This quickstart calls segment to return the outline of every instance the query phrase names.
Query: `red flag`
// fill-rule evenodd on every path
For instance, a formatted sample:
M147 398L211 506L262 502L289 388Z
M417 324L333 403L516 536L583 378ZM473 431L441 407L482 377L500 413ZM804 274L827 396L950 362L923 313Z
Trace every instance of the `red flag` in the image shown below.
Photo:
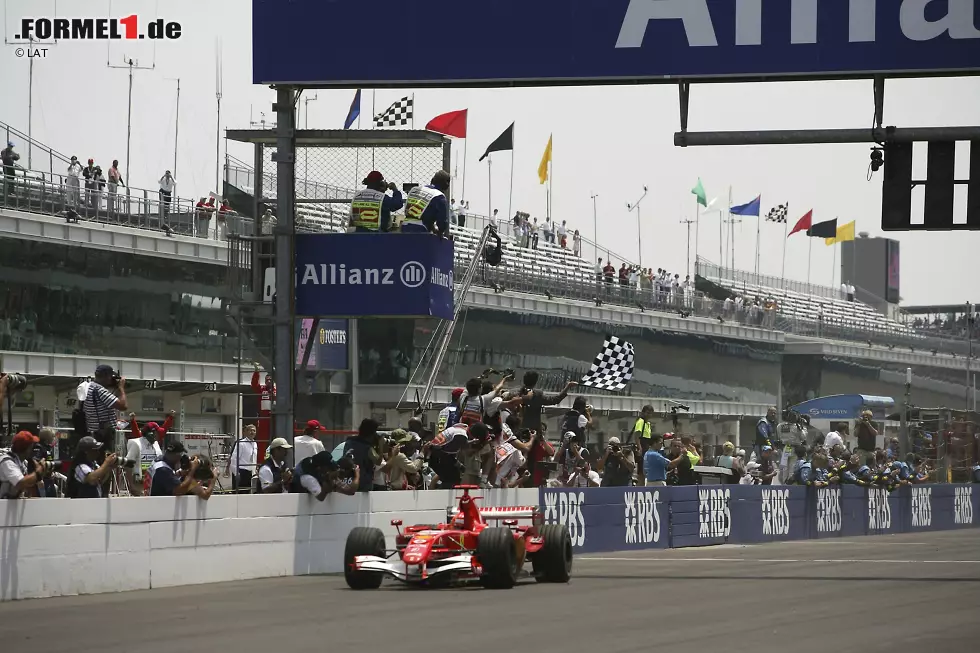
M426 125L426 129L432 131L446 135L459 138L466 138L468 110L464 109L443 114L434 118Z
M812 224L813 211L810 210L799 220L789 234L789 236L801 231L806 231L811 228Z

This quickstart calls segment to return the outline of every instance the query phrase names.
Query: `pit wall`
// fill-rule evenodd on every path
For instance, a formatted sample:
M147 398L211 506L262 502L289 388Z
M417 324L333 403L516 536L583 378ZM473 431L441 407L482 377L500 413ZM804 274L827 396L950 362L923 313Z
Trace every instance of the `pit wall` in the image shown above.
M322 504L305 495L222 495L205 502L194 497L0 501L0 600L110 592L261 578L341 572L345 537L354 526L381 527L393 548L393 518L408 524L441 523L458 493L453 491L381 492L354 496L330 496ZM976 527L980 513L980 485L924 485L902 488L894 492L850 486L823 488L730 486L695 487L483 490L487 506L542 506L546 522L568 525L576 553L584 553L825 538Z
M305 495L214 495L207 503L194 497L165 497L0 501L0 600L109 592L271 577L342 572L343 550L348 532L355 526L375 526L383 530L393 548L395 530L389 522L399 518L407 524L442 522L458 491L429 491L425 492L379 492L353 496L333 495L321 503ZM538 505L538 489L482 491L484 505L505 506Z
M891 493L879 488L868 489L850 485L818 489L795 486L773 486L716 485L691 487L560 489L540 489L545 522L567 525L576 553L588 553L731 544L757 544L766 542L975 528L980 518L980 485L920 485L900 488Z

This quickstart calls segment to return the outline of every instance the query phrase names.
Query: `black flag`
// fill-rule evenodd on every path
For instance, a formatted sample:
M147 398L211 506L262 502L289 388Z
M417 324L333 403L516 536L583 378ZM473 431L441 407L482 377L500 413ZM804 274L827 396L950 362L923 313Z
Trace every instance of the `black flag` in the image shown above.
M482 162L490 153L501 151L513 151L514 147L514 129L515 123L512 123L500 136L491 143L484 154L479 160ZM836 230L834 235L836 238Z
M835 219L815 224L811 228L807 230L807 235L811 237L826 238L837 238L837 219Z

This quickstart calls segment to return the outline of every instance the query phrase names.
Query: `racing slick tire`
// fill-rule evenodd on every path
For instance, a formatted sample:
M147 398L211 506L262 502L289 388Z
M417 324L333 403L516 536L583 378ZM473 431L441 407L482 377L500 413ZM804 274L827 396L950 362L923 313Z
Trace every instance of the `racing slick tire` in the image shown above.
M376 572L357 571L352 568L356 556L368 555L385 557L386 545L384 534L380 529L371 527L355 527L350 532L346 542L344 556L344 576L349 587L354 590L377 589L381 586L383 579L383 574Z
M535 554L532 562L535 579L539 582L550 583L567 583L570 579L572 568L572 544L568 528L561 524L547 524L540 527L539 533L544 540L543 548Z
M511 529L503 527L494 527L483 530L479 535L477 545L477 559L482 567L482 573L480 580L482 586L489 589L510 589L515 585L518 574L517 548L514 533Z

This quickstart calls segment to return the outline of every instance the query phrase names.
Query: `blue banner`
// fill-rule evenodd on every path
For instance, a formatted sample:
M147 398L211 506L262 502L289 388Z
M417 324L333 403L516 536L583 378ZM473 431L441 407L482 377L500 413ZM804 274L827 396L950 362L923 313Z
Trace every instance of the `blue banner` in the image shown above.
M313 371L333 371L349 369L348 344L348 319L330 319L324 318L319 320L308 359L306 369ZM311 318L305 318L297 321L297 331L296 344L297 350L296 365L298 369L302 364L310 332L314 325L315 320Z
M430 234L297 234L295 247L296 273L296 316L356 317L361 316L453 318L453 243Z
M890 493L883 489L848 485L827 487L717 485L680 487L634 488L540 489L545 522L567 525L576 553L589 553L731 544L750 544L780 541L956 529L978 525L974 517L980 509L980 494L973 486L951 485L919 485L900 488Z
M765 77L781 79L805 77L830 78L885 73L930 73L980 70L980 38L978 2L916 2L889 0L794 1L698 0L497 0L493 2L459 2L455 0L332 0L252 0L254 84L291 83L353 88L395 86L577 83L643 79L653 82L681 78L737 79ZM382 15L396 20L400 34L411 35L410 44L399 38L365 38ZM453 48L452 56L444 57L443 33L465 34L468 46ZM330 30L330 39L322 39L324 29Z

